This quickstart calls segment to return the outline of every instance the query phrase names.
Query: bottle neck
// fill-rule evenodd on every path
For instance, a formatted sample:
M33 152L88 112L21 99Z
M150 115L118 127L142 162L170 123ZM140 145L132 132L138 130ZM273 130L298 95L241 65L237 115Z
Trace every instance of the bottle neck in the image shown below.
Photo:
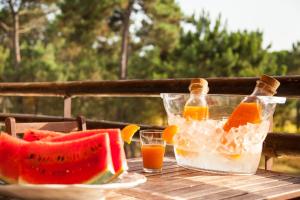
M272 96L277 93L273 90L271 86L262 81L257 81L256 87L255 88L253 92L250 96Z
M190 94L190 98L205 98L205 94L203 93L197 93L199 92L195 93L191 92Z
M200 87L202 88L197 88L190 90L190 94L193 95L199 95L197 96L202 95L206 95L208 92L208 87Z
M191 91L190 96L185 105L186 106L207 106L205 94L201 93L197 93L199 92L195 93L192 92Z

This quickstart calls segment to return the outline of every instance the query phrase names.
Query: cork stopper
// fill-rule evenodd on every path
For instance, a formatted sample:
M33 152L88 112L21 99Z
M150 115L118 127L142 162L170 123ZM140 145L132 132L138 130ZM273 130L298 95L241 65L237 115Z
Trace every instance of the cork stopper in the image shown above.
M267 75L262 75L258 81L257 82L257 87L260 87L265 89L269 92L274 95L275 93L276 95L276 91L280 85L280 82L274 78Z
M189 91L195 93L207 94L209 89L208 87L208 83L205 79L199 78L194 78L196 79L192 79L190 84L189 87Z

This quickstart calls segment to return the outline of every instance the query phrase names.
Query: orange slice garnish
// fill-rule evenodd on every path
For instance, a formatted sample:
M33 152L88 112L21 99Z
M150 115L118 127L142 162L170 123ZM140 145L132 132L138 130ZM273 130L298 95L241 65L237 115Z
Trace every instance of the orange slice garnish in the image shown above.
M173 144L173 139L174 135L178 132L178 127L175 125L171 125L167 127L163 130L163 134L162 136L165 141L169 144Z
M128 125L121 130L121 136L124 141L129 144L130 144L133 136L140 128L138 125L134 124L130 124Z

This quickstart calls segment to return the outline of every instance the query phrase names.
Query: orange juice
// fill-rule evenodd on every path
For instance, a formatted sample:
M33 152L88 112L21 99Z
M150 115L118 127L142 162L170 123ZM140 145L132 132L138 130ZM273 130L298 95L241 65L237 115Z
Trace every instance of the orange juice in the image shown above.
M248 123L257 124L261 122L262 120L262 110L261 105L259 101L258 102L256 96L272 96L277 93L276 92L277 88L279 87L280 83L279 81L271 77L266 75L262 75L259 80L257 80L255 88L251 95L249 96L240 103L234 110L225 124L223 128L226 132L230 131L231 128L236 128L242 125L246 125Z
M190 84L189 87L190 95L188 100L187 100L185 104L183 113L182 113L184 118L188 120L192 119L193 120L204 120L208 118L208 107L205 96L208 92L208 82L204 79L200 78L198 79L193 79Z
M251 123L256 124L261 122L261 106L256 102L249 102L251 103L246 102L242 102L237 106L225 124L223 128L227 133L231 128L236 127L238 127L242 125L246 125L247 123Z
M203 120L208 118L208 107L206 106L186 106L185 105L183 114L184 118L189 119L199 120Z
M151 169L161 169L163 165L163 159L165 151L165 146L162 144L150 144L148 145L142 145L141 149L143 161L143 164L144 168Z

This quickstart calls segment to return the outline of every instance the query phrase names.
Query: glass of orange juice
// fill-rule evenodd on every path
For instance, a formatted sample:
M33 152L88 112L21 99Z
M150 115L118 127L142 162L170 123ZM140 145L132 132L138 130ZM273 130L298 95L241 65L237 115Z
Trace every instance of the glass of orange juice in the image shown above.
M141 132L140 130L141 151L143 162L143 170L150 173L157 172L162 172L164 154L165 152L165 148L166 144L162 137L162 131L160 130L142 130Z

